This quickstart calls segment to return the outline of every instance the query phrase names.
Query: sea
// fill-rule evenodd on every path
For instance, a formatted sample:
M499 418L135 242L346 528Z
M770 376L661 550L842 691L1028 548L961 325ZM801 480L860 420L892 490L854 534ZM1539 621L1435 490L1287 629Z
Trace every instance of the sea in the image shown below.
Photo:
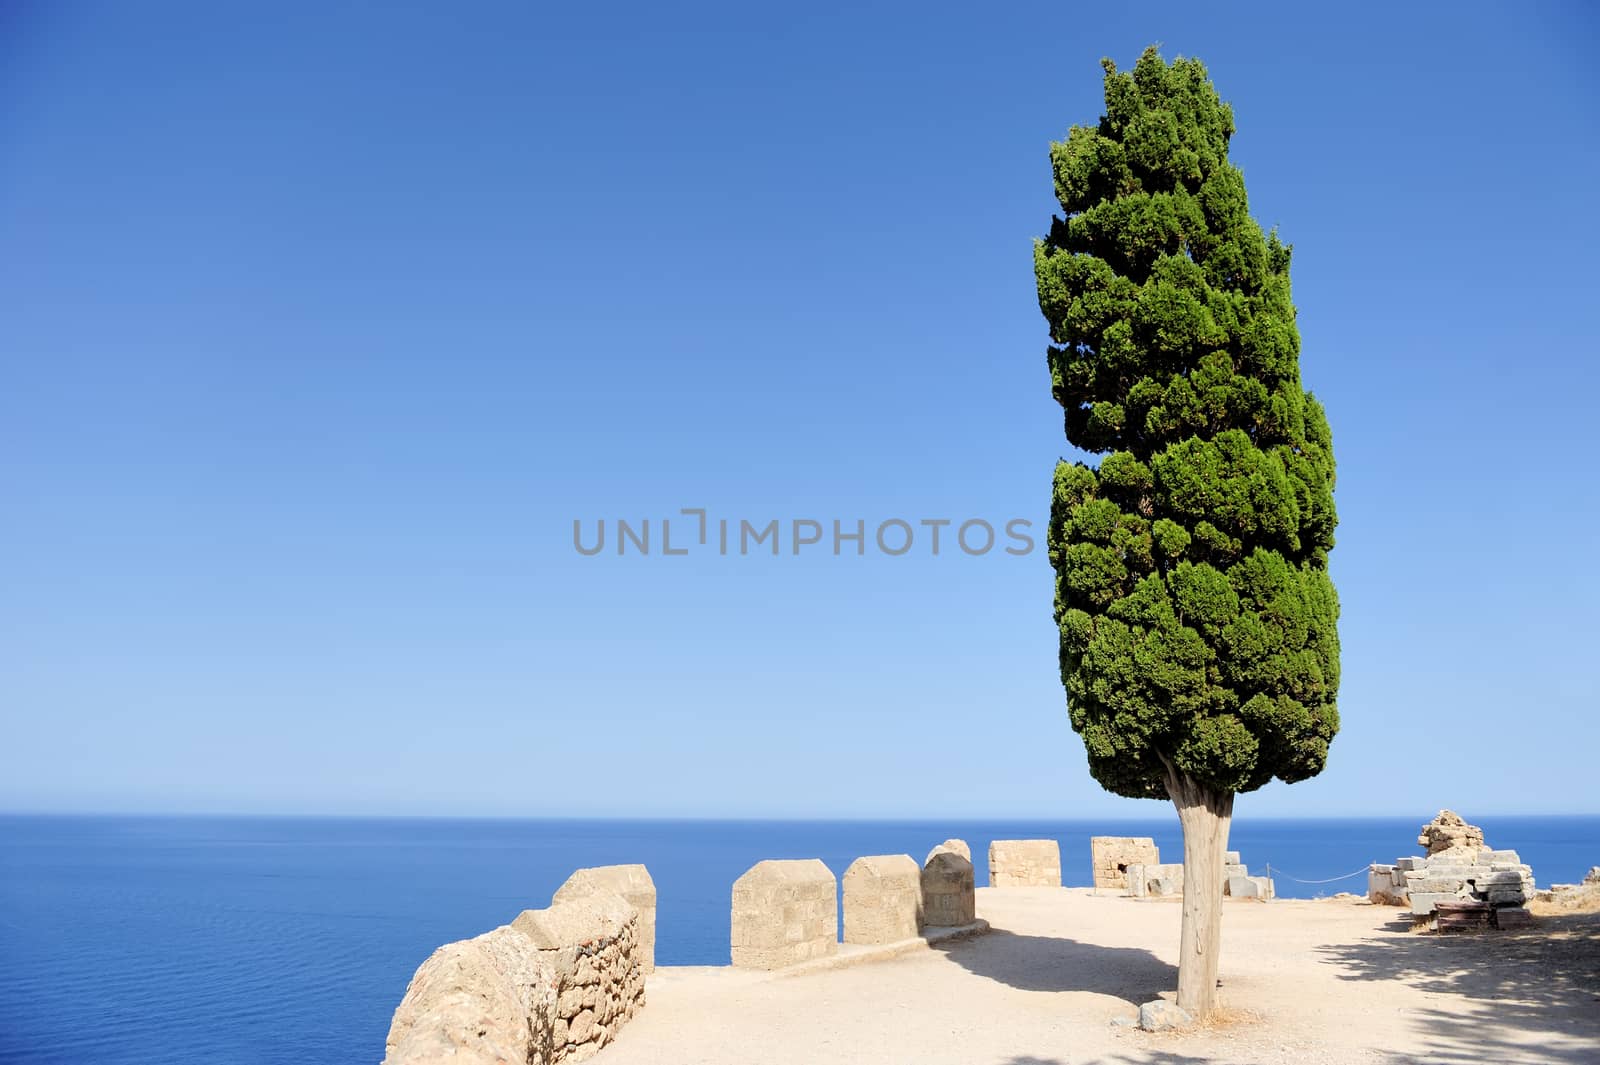
M0 816L0 1062L34 1065L342 1065L380 1062L390 1017L416 967L439 945L505 924L524 908L540 907L575 868L623 862L645 862L658 888L658 964L727 964L730 886L749 866L764 858L820 858L838 875L859 855L905 852L919 859L949 836L972 845L980 887L987 879L983 857L992 838L1054 838L1061 843L1065 883L1088 886L1090 835L1153 836L1167 861L1182 861L1181 837L1175 817L1149 821L633 821L278 818L272 817ZM1255 874L1272 870L1279 896L1304 897L1365 890L1365 865L1415 853L1419 817L1385 819L1236 820L1229 842ZM1576 881L1600 859L1600 817L1477 817L1493 846L1517 849L1542 885Z

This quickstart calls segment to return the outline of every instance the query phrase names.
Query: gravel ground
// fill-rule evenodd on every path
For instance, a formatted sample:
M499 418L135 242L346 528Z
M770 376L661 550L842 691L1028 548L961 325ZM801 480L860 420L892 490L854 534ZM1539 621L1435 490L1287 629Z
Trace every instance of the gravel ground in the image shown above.
M1083 889L979 889L978 913L995 927L988 935L853 968L783 978L719 968L662 968L649 979L646 1008L595 1060L598 1065L817 1065L835 1062L934 1065L1019 1065L1263 1063L1594 1064L1600 1061L1600 914L1545 915L1529 932L1444 937L1409 933L1399 911L1355 901L1230 901L1226 904L1222 969L1224 1011L1214 1025L1177 1034L1151 1034L1118 1025L1134 1016L1138 1003L1172 994L1181 910L1171 901L1095 897Z

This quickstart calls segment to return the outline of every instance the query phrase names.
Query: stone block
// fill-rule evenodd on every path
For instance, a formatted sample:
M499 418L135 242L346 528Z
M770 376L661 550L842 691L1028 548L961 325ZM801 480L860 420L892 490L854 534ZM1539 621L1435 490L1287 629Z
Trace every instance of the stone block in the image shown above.
M1180 863L1165 863L1160 865L1146 867L1146 877L1152 877L1150 893L1174 896L1183 894L1185 875L1184 866Z
M935 848L921 871L922 906L924 926L957 927L971 924L975 919L975 875L971 860L954 851Z
M971 848L965 840L951 838L931 849L924 861L924 866L932 859L935 854L945 851L957 854L971 863Z
M617 937L625 926L636 920L637 911L619 896L607 891L597 890L562 903L554 903L546 909L524 911L512 923L512 927L526 935L539 950L555 950L566 947L583 947Z
M1375 864L1369 867L1368 896L1369 901L1377 905L1404 905L1404 891L1396 887L1395 880L1396 870L1393 866Z
M1191 1015L1176 1005L1162 1000L1157 1000L1140 1005L1138 1015L1138 1027L1146 1031L1156 1032L1176 1030L1188 1027L1193 1023Z
M843 878L844 942L859 944L883 944L913 938L920 932L923 920L921 869L910 855L902 855L859 857L847 870Z
M1373 865L1366 873L1366 900L1380 907L1404 907L1406 898L1405 874L1390 865Z
M1269 899L1274 897L1274 886L1270 878L1263 876L1234 876L1226 879L1224 883L1224 894L1236 898L1254 898Z
M1091 852L1092 881L1095 888L1101 890L1127 891L1128 887L1127 871L1130 866L1156 864L1161 860L1154 839L1143 837L1091 837Z
M989 866L990 884L994 887L1061 887L1061 872L1059 843L1054 840L996 840L991 843L989 850Z
M1412 893L1409 897L1412 913L1421 916L1430 914L1434 911L1435 903L1442 901L1454 901L1459 897L1453 893Z
M574 900L599 890L605 890L621 897L638 911L639 940L635 948L645 973L655 971L655 953L657 892L647 868L641 864L626 864L579 869L556 891L552 901L556 903Z
M769 860L758 863L737 880L732 888L731 955L734 967L771 970L834 954L838 948L837 884L833 875L819 859L800 860Z
M1533 917L1523 906L1509 906L1495 909L1492 916L1492 922L1494 927L1506 930L1529 927L1533 924Z

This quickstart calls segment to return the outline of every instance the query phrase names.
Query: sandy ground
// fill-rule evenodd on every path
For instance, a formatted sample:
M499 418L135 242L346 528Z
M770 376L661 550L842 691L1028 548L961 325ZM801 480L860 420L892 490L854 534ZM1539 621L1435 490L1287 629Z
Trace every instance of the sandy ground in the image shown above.
M1600 1063L1600 915L1546 915L1532 932L1445 937L1407 932L1397 910L1348 901L1229 901L1225 914L1222 972L1225 1019L1214 1027L1177 1034L1148 1034L1111 1023L1175 987L1180 907L1169 901L1096 897L1079 889L979 889L978 910L996 929L986 935L851 968L784 977L713 968L662 968L647 983L647 1008L594 1060L597 1065L817 1065L836 1062L996 1065L1270 1063Z

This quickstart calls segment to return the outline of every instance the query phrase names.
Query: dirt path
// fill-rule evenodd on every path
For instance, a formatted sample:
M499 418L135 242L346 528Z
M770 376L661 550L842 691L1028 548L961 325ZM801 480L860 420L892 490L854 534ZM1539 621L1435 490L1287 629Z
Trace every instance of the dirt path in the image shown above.
M804 1065L840 1062L933 1065L1083 1065L1087 1063L1373 1063L1594 1065L1600 1058L1600 925L1595 916L1545 918L1534 932L1465 938L1411 935L1394 920L1398 911L1347 902L1230 902L1225 913L1222 981L1229 1022L1209 1030L1162 1036L1114 1026L1113 1019L1133 1017L1136 1005L1174 989L1180 908L1171 902L1092 897L1085 889L980 889L978 911L997 929L986 936L859 967L784 978L713 968L661 969L649 980L647 1007L596 1060L597 1065Z

